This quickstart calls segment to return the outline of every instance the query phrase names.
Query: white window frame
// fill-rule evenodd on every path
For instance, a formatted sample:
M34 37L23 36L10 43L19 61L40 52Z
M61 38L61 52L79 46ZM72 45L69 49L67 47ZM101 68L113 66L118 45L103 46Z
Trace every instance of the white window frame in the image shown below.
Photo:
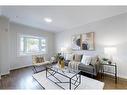
M17 48L17 52L18 56L27 56L32 55L45 54L47 53L47 39L44 37L34 36L28 35L18 34L17 39L17 46L18 44ZM24 37L29 38L39 39L39 44L41 44L41 40L43 40L44 39L46 44L45 45L45 52L40 51L36 52L23 52L27 50L21 51L20 48L20 41L21 37L22 37L26 38ZM25 50L27 46L26 47L27 42L25 41L24 43L25 47L24 45L25 49L24 47ZM41 46L42 45L39 45L39 51Z

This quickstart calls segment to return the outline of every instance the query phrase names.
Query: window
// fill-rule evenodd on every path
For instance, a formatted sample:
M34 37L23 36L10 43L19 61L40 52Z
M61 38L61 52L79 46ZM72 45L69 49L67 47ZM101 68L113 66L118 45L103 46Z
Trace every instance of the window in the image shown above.
M28 36L23 36L23 35L19 37L19 47L20 45L19 50L20 55L34 54L39 53L44 53L42 54L46 53L46 39L40 37Z

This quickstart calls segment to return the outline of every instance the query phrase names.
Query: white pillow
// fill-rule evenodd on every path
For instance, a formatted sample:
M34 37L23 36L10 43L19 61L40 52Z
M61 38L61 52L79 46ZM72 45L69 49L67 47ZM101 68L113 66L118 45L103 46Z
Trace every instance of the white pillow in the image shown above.
M81 62L82 64L89 65L91 61L91 56L89 56L83 55Z

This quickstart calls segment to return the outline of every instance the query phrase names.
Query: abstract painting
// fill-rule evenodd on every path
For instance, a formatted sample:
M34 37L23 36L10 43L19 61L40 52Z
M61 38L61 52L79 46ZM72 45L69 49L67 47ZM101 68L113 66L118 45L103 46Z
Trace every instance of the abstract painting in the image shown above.
M86 33L82 34L81 39L82 39L81 42L81 50L94 50L95 49L94 44L94 32L88 32L90 33Z
M81 48L81 35L73 35L72 38L72 50L80 50Z
M94 41L94 32L88 32L90 33L86 33L75 35L72 36L72 50L95 50Z

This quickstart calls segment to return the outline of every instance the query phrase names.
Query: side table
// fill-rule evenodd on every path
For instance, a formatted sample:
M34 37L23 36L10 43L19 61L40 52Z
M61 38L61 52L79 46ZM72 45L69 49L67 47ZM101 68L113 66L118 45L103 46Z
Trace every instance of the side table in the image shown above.
M104 76L105 73L113 74L115 77L115 83L117 83L117 67L116 63L112 63L110 64L107 62L101 62L101 77ZM108 71L106 71L104 67L107 66L114 68L115 70L112 71L114 72Z

